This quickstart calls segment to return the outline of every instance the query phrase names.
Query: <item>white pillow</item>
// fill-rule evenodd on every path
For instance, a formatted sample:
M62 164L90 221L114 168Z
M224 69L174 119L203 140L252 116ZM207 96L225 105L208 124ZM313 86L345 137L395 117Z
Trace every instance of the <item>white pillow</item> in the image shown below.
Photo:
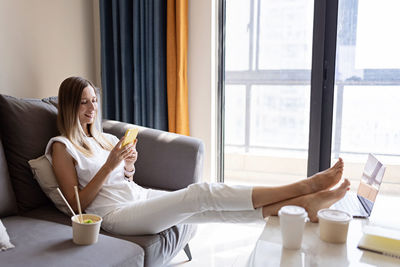
M0 251L2 251L6 250L10 248L14 248L15 246L11 243L8 235L6 229L0 219Z
M59 187L52 167L50 163L44 155L38 158L28 161L29 165L30 165L34 175L34 177L38 182L40 186L44 192L53 202L58 209L65 214L70 215L68 208L56 189Z

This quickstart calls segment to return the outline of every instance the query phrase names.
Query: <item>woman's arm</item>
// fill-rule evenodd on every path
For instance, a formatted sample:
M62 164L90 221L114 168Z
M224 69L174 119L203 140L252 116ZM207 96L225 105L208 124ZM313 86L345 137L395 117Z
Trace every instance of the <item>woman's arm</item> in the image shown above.
M78 179L75 167L75 163L73 157L68 153L64 144L59 142L54 142L52 145L52 157L53 167L59 186L65 197L73 209L77 212L77 204L74 192L74 186L78 186ZM82 210L85 210L88 205L94 200L108 176L120 163L123 160L128 156L133 146L128 145L123 148L119 147L123 139L121 139L110 153L110 154L105 163L87 185L83 189L79 190L79 197Z

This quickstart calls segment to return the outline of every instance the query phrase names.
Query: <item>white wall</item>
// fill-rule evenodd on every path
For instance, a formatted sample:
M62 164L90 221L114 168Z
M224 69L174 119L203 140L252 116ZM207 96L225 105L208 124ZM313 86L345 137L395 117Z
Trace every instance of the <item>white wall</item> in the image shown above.
M96 74L95 39L100 37L94 33L94 17L96 13L93 9L94 1L87 0L0 0L0 93L20 97L27 97L38 98L57 95L60 83L67 77L74 75L82 76L97 83L99 78Z
M207 0L189 0L189 8L188 15L189 19L188 48L188 76L189 98L189 110L190 130L191 136L199 138L203 140L205 144L205 157L203 177L204 181L215 181L216 177L216 147L215 143L216 137L215 112L216 102L216 63L214 59L216 58L216 45L215 41L216 31L216 22L215 24L217 1Z

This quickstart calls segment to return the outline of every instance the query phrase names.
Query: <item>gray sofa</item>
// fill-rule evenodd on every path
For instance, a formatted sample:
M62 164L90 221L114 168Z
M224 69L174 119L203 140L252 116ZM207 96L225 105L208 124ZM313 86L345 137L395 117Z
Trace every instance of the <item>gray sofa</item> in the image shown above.
M41 156L49 139L59 134L56 127L57 98L35 99L21 99L0 95L0 219L3 223L15 248L0 252L0 266L164 266L180 251L184 248L190 260L190 251L187 244L196 232L196 225L180 225L172 227L156 235L130 236L113 235L102 230L97 243L89 246L77 246L72 241L72 232L70 218L57 210L38 185L28 164L28 160ZM203 160L203 143L198 139L142 127L138 136L139 141L137 146L139 156L136 167L135 181L142 186L170 190L176 190L199 181L201 175ZM104 120L103 131L122 137L126 128L133 126L121 122Z

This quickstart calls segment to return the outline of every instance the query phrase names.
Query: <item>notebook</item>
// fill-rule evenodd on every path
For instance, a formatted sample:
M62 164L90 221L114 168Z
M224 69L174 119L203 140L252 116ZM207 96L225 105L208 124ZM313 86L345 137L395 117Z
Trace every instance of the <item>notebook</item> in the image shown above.
M358 248L372 252L394 257L400 259L400 229L397 229L380 226L374 225L365 225L363 231L364 233L358 244Z
M357 193L351 192L347 192L344 198L343 198L332 206L332 208L345 211L349 213L356 218L365 218L370 216L384 175L386 167L372 154L368 154L368 158L363 171Z

